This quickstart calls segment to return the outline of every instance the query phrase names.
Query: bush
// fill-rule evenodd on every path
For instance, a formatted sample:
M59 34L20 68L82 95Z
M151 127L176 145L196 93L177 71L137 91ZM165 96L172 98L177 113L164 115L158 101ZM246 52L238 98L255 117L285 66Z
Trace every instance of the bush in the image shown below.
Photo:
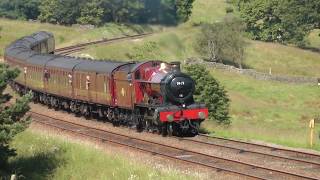
M210 119L222 124L232 124L229 116L229 103L230 101L227 95L227 93L224 89L215 78L211 76L209 71L205 67L201 65L186 65L184 68L189 75L195 80L196 84L196 89L194 98L198 102L204 102L209 110L209 119Z
M201 32L198 36L197 40L197 44L195 45L195 49L201 54L203 58L212 61L236 65L240 68L242 68L244 57L244 49L246 44L244 38L243 39L244 26L243 22L239 19L230 14L230 15L226 16L223 22L216 23L212 24L202 24Z
M28 103L29 103L31 99L31 95L29 94L25 96L14 104L10 106L4 104L9 100L8 95L3 95L3 92L6 87L6 85L18 75L18 70L12 70L6 65L0 63L0 167L4 167L6 164L9 157L16 155L15 150L10 148L9 144L15 135L21 132L27 127L28 123L28 118L23 118L25 114L29 109Z

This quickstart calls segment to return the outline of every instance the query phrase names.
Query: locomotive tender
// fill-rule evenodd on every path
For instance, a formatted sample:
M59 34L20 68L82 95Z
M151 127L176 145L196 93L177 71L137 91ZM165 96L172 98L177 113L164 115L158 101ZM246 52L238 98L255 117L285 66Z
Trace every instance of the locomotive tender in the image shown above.
M95 115L102 119L112 122L115 125L121 124L136 128L140 130L156 131L165 135L196 135L199 130L200 123L208 117L208 110L204 104L194 102L193 95L195 88L195 83L189 76L181 72L179 63L167 63L159 61L133 62L107 61L95 61L87 59L54 55L55 45L54 36L48 32L42 31L22 38L14 42L5 49L5 62L11 66L20 69L21 73L12 84L13 89L23 94L31 90L35 102L39 102L56 109L62 109L85 116L90 116Z

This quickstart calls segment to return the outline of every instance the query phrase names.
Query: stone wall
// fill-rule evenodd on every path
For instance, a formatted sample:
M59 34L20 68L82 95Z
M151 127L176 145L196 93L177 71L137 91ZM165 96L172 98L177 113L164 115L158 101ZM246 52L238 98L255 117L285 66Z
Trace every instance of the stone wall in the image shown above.
M204 61L200 59L199 59L191 58L193 59L188 59L185 64L201 64L207 67L216 68L214 69L219 69L235 73L246 75L254 78L258 80L262 80L275 81L286 83L303 84L312 84L317 85L320 80L319 78L313 77L292 76L278 75L274 75L266 73L258 72L256 70L250 69L240 69L233 66L223 64L219 63Z

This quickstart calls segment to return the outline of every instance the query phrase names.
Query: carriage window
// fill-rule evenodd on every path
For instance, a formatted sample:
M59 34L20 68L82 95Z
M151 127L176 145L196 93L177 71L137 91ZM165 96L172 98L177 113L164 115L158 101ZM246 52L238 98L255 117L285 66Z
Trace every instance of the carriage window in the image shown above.
M47 51L47 46L46 42L43 42L39 45L41 45L41 53L46 53Z

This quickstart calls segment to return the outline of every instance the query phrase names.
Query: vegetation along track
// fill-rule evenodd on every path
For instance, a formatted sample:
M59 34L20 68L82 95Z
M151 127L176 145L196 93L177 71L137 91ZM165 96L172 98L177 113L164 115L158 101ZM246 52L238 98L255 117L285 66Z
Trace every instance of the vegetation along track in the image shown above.
M234 160L222 158L220 157L197 152L184 149L173 146L166 145L154 142L133 137L104 130L90 127L75 123L68 122L60 119L54 118L34 112L30 112L35 122L63 130L74 134L91 138L104 142L115 144L121 146L127 147L171 159L195 165L233 174L234 175L242 177L258 179L318 179L316 178L307 176L270 168Z
M65 47L64 48L60 48L55 50L55 54L64 55L69 55L75 52L81 51L85 49L85 47L98 44L104 44L117 42L125 40L128 40L137 39L149 36L153 34L154 33L144 33L146 34L141 34L130 36L120 37L116 38L108 39L105 38L101 40L84 43L79 44Z

